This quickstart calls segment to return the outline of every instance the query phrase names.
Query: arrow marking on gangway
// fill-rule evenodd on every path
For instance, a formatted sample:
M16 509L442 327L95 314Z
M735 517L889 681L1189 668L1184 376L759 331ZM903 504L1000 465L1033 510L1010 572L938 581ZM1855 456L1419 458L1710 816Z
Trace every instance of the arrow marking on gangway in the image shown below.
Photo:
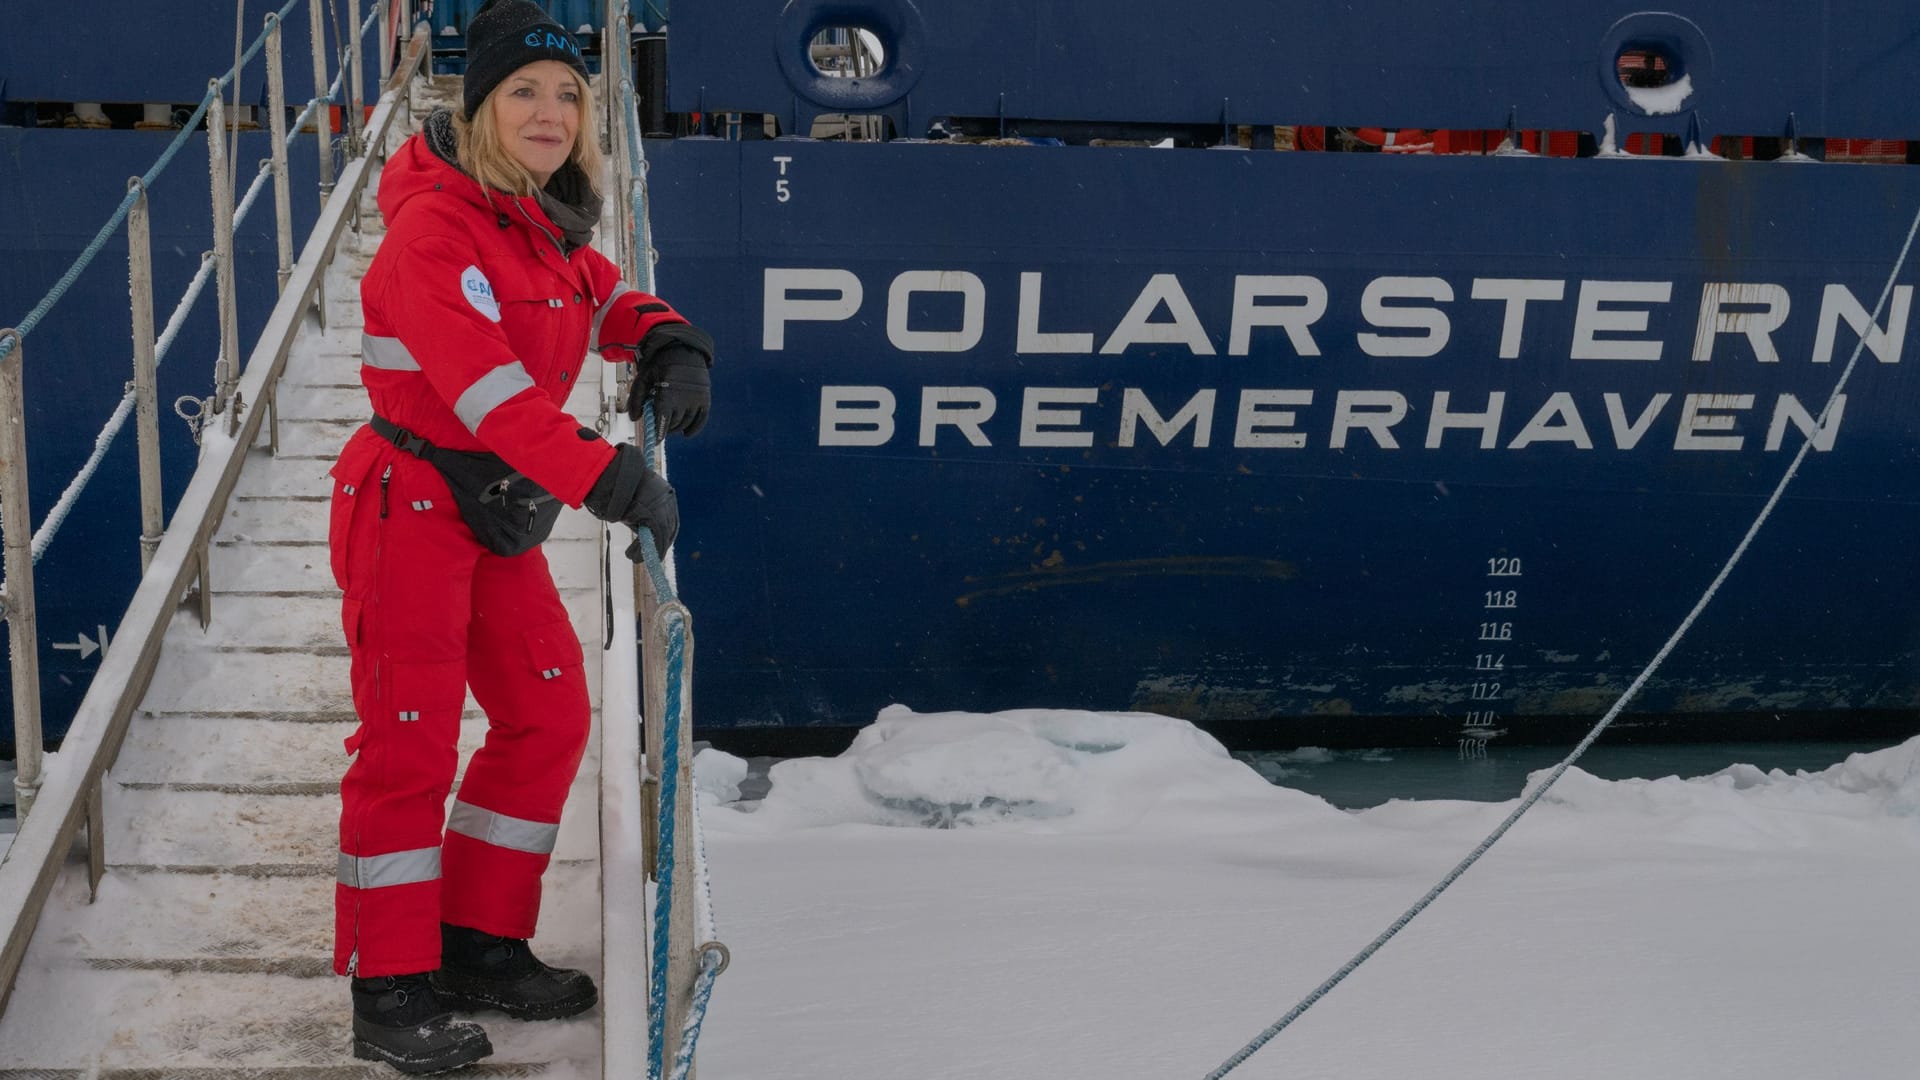
M107 627L97 624L98 643L83 633L79 633L77 643L55 642L52 647L58 650L73 650L79 652L79 658L85 660L98 650L104 658L108 643Z

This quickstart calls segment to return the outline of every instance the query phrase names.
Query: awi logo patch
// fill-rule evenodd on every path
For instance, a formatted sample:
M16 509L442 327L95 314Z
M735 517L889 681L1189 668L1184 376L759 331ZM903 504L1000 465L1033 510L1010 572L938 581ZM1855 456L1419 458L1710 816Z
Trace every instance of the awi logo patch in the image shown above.
M489 281L477 266L469 265L461 274L461 290L467 301L473 308L491 321L497 323L501 321L500 310Z

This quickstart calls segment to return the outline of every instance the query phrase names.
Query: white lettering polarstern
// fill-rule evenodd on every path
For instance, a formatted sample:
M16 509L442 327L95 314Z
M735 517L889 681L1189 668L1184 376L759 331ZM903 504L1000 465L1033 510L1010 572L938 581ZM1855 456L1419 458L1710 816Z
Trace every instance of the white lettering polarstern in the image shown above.
M1236 274L1197 293L1174 272L1148 273L1126 305L1044 312L1042 298L1056 295L1043 271L1021 271L1014 290L962 268L902 270L883 289L845 268L768 268L763 278L763 351L845 347L849 329L883 325L905 372L939 356L1011 349L1011 356L1128 356L1152 348L1158 363L1213 356L1373 362L1377 357L1413 367L1472 349L1502 368L1527 358L1584 370L1663 371L1661 361L1752 363L1769 369L1791 360L1826 366L1853 340L1880 365L1901 362L1916 287L1897 285L1883 311L1871 312L1846 284L1826 283L1817 301L1795 305L1787 287L1772 283L1705 281L1695 309L1673 282L1496 277L1380 276L1342 299L1319 276ZM1677 388L1636 372L1638 387L1612 392L1539 386L1523 392L1511 374L1496 374L1472 389L1243 385L1147 389L1119 384L1062 385L1058 370L1041 385L979 387L948 366L947 378L903 385L819 385L818 445L846 447L1192 448L1522 451L1556 445L1571 451L1655 449L1688 452L1780 451L1795 428L1819 451L1831 451L1845 412L1844 396L1822 415L1823 399L1706 387L1692 374ZM913 310L922 293L954 294L938 309ZM1356 308L1360 321L1326 325L1330 311ZM1667 348L1687 328L1691 348Z

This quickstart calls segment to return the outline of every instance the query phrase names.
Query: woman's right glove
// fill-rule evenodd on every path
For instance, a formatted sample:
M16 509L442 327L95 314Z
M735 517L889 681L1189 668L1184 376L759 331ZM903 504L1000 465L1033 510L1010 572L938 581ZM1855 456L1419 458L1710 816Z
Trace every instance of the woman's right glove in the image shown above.
M687 436L695 435L706 422L711 407L710 371L714 342L704 331L685 323L664 323L653 328L638 346L637 373L625 404L629 416L638 424L646 400L653 399L660 437L678 432Z
M679 526L676 494L666 480L646 467L642 452L632 444L618 444L614 456L583 500L584 507L601 520L623 523L635 529L647 528L653 536L657 552L663 556L676 538ZM636 563L644 560L637 537L627 550L627 557Z

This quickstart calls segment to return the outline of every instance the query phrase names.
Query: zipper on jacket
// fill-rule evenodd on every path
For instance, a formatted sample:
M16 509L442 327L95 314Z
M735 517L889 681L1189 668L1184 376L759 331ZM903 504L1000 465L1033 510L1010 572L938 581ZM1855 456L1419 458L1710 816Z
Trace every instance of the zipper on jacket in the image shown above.
M389 462L382 475L380 482L380 491L381 495L380 506L380 519L386 519L389 513L388 494L393 465Z
M567 259L568 254L558 238L531 216L520 199L516 198L512 200L525 219L552 242L563 259Z

